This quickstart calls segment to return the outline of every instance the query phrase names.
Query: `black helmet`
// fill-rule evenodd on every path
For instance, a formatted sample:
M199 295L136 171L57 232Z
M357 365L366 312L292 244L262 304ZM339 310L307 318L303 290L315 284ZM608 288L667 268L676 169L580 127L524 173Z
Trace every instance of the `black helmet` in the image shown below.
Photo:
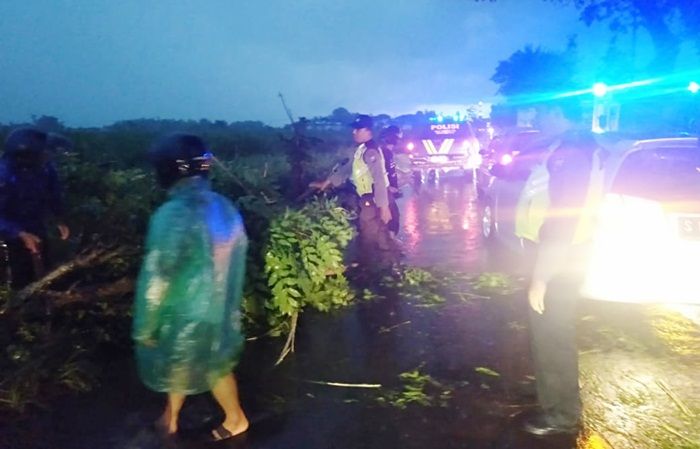
M41 155L46 148L47 140L47 134L37 129L28 127L15 129L7 136L4 147L5 154L12 156L22 153L28 153L36 155Z
M69 139L62 135L55 133L49 133L47 138L46 147L47 150L52 153L64 153L73 150L73 143Z
M394 125L390 125L382 129L380 136L380 140L385 143L395 145L402 136L402 133L399 127Z
M45 162L45 154L47 138L46 133L34 128L20 128L11 132L8 136L5 142L3 157L7 159L13 168L21 170L35 170L40 168Z
M196 176L206 177L209 171L212 155L201 138L195 135L185 134L173 134L156 142L149 151L148 156L155 169L159 184L165 188L169 188L177 181L182 178Z

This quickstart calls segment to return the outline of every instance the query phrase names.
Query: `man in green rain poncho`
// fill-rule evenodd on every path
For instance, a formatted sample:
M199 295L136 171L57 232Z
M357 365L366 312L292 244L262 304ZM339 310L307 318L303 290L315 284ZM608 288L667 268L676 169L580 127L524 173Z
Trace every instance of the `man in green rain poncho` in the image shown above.
M132 335L135 341L139 375L147 388L168 394L167 406L157 424L161 431L169 435L177 433L179 413L187 395L210 391L225 412L225 421L211 433L214 440L226 439L246 431L249 423L240 405L235 377L232 373L243 347L240 310L246 258L247 239L241 216L229 200L211 190L207 179L211 157L203 141L198 136L177 134L165 138L154 145L149 154L160 185L168 190L169 199L152 215L146 243L146 251L137 286Z

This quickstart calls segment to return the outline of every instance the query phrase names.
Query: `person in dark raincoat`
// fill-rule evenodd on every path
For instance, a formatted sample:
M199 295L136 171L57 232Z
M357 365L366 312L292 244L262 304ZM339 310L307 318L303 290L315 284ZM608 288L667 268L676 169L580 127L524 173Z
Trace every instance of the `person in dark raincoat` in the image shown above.
M147 236L145 257L137 284L132 336L136 343L136 353L139 376L148 388L168 394L166 408L157 424L164 433L171 435L177 433L179 413L187 395L210 391L225 413L225 421L211 432L214 440L226 439L246 431L249 423L240 405L236 381L232 372L243 349L244 337L241 326L241 306L247 244L245 229L239 212L228 199L212 191L207 177L212 157L202 140L195 135L175 134L160 141L148 152L160 185L168 189L169 198L152 216Z
M60 237L63 241L69 237L70 230L62 221L62 189L54 166L48 163L47 156L49 149L47 134L35 128L20 128L11 132L6 139L3 155L0 159L0 238L7 246L7 257L10 268L10 283L13 288L21 288L41 277L48 266L47 223L50 218L56 219Z

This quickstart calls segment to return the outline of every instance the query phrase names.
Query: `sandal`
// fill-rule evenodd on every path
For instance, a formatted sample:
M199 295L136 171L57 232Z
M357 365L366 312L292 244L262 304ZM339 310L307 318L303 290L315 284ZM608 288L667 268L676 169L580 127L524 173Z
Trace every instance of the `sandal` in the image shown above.
M227 429L222 424L216 428L211 431L211 441L217 442L225 440L245 434L245 432L238 434L234 435Z

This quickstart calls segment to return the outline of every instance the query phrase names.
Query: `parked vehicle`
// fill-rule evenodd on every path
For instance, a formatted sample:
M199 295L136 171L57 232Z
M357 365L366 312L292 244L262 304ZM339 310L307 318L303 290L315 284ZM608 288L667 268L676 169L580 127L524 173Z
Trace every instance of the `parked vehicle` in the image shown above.
M642 140L600 139L599 144L604 150L604 195L596 216L596 225L582 293L590 298L623 302L700 304L700 285L697 281L697 270L700 265L700 149L697 138L662 138ZM503 160L490 168L491 179L484 178L478 186L481 193L482 211L482 234L487 241L517 251L523 246L515 234L515 210L530 172L535 165L545 163L547 146L531 144L523 146L510 160Z
M422 177L432 177L440 173L457 170L465 171L470 173L482 163L479 142L469 122L445 118L440 120L432 120L412 130L405 140L405 144L415 175Z

